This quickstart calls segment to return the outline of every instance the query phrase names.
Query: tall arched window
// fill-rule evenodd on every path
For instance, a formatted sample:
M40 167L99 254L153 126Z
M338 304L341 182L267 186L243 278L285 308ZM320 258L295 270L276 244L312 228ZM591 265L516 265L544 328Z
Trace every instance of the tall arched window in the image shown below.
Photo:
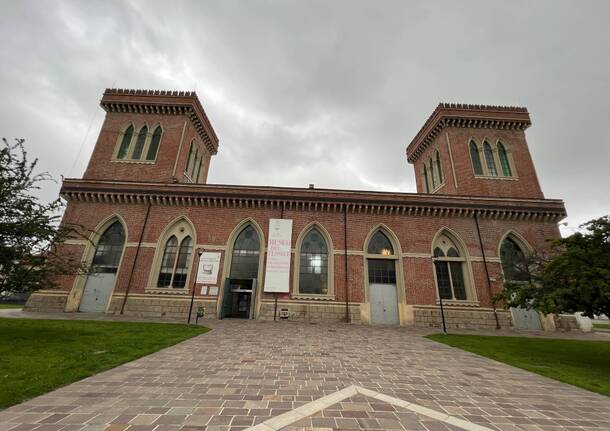
M97 245L95 253L92 262L92 273L117 273L125 241L125 233L122 224L118 221L116 221L107 228L101 237Z
M173 234L166 242L162 259L157 285L157 287L164 288L184 288L188 277L188 270L190 262L190 258L192 253L192 240L190 236L185 236L178 245L178 238Z
M505 281L518 282L528 282L530 279L527 261L526 257L521 248L514 239L509 236L502 241L500 249L500 257Z
M185 173L189 173L190 172L193 156L195 146L195 142L194 140L190 143L188 155L185 167Z
M372 237L369 242L367 249L368 275L369 283L396 284L396 264L394 259L396 256L391 242L387 236L379 229Z
M178 248L178 241L176 236L171 236L168 240L165 245L163 256L162 258L160 271L157 284L157 287L166 287L170 286Z
M161 126L157 126L154 132L149 146L147 151L146 158L147 161L155 161L160 142L161 138L162 131Z
M432 190L433 192L436 187L436 176L433 162L431 157L429 160L429 167L430 175L432 186Z
M140 130L137 137L136 144L135 144L131 159L134 160L138 160L141 158L144 147L148 133L148 126L143 126Z
M428 175L427 168L425 164L424 165L423 170L423 174L425 189L426 193L430 193L430 189Z
M127 157L129 150L134 131L133 125L129 125L127 129L124 131L122 139L117 155L117 159L124 159Z
M466 260L457 243L444 234L439 236L434 245L433 254L433 259L439 296L441 299L454 300L468 300L468 291L466 283Z
M496 166L493 153L491 146L488 142L485 142L483 146L486 163L488 174L488 175L492 176L496 176L498 175Z
M231 262L230 278L237 279L257 279L258 275L260 248L260 240L258 234L252 225L247 225L240 233L237 237L234 244Z
M512 176L512 173L508 157L506 150L504 146L501 142L498 142L497 146L499 159L501 164L502 172L504 176Z
M323 235L318 229L314 227L305 236L301 244L300 251L299 274L299 293L325 295L329 293L328 266L328 245Z
M436 150L435 155L436 171L437 169L438 175L439 184L442 184L444 180L443 175L440 157L440 154L438 150Z
M200 155L199 162L197 165L197 167L193 180L196 183L200 182L199 181L200 174L203 161L203 157L201 156Z
M470 141L469 148L470 146L470 153L472 161L473 169L475 175L483 175L483 171L481 161L479 150L477 145L474 141Z

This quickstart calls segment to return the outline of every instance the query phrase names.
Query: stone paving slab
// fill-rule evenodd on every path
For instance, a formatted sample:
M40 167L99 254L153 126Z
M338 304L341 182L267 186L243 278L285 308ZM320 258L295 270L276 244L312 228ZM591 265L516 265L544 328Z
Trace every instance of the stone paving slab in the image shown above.
M288 426L281 428L282 431L338 430L373 430L428 431L463 431L463 429L419 414L402 407L393 406L363 395L357 395L331 406L312 416L298 421Z
M0 412L0 431L162 431L243 430L350 386L355 385L450 415L497 431L589 431L610 430L610 398L580 389L422 338L421 331L396 327L372 327L340 324L328 325L311 325L302 323L225 320L212 322L212 331L156 353L91 377ZM384 414L373 410L372 417L362 419L380 420Z

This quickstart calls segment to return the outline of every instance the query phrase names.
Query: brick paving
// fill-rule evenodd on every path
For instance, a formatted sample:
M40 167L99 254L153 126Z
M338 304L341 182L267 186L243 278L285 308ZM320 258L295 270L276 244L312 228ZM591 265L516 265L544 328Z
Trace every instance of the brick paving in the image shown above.
M461 429L410 411L404 408L396 407L362 395L357 395L347 399L305 419L300 420L281 429L285 431L302 431L315 429L368 430L432 431L461 430Z
M49 393L0 412L0 431L161 431L244 430L353 384L495 430L505 431L610 430L610 398L567 385L424 339L421 331L406 328L335 325L309 325L304 323L226 320L210 322L212 331L156 353ZM459 428L384 404L361 395L356 395L286 427L291 430L370 429L394 429L440 431Z

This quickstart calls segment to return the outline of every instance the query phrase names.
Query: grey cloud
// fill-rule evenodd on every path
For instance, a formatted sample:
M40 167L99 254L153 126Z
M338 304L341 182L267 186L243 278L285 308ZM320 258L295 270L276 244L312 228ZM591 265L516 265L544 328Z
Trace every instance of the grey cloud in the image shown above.
M510 2L466 1L412 2L400 1L241 1L108 1L4 2L0 7L2 103L0 107L0 135L27 138L30 152L40 158L41 167L57 175L81 176L104 116L97 104L103 89L107 86L197 90L222 142L210 171L210 182L302 186L313 183L321 187L415 191L413 171L404 158L404 149L439 101L519 105L528 106L535 124L526 132L545 195L565 199L572 225L609 212L610 199L604 189L610 179L606 166L610 153L605 131L610 114L610 28L610 3L603 1L514 1ZM48 199L57 194L58 185L43 190Z

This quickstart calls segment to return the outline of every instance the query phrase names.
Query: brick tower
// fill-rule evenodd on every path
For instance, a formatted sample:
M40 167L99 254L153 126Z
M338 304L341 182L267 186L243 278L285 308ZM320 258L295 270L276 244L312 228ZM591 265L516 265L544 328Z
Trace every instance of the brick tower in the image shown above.
M217 153L218 139L197 97L195 92L106 89L101 100L100 104L107 113L83 179L88 180L136 181L168 183L206 183L209 166L211 157Z
M449 195L479 196L544 199L525 137L525 129L532 125L527 108L455 104L440 104L431 115L407 148L407 160L415 166L418 193Z

